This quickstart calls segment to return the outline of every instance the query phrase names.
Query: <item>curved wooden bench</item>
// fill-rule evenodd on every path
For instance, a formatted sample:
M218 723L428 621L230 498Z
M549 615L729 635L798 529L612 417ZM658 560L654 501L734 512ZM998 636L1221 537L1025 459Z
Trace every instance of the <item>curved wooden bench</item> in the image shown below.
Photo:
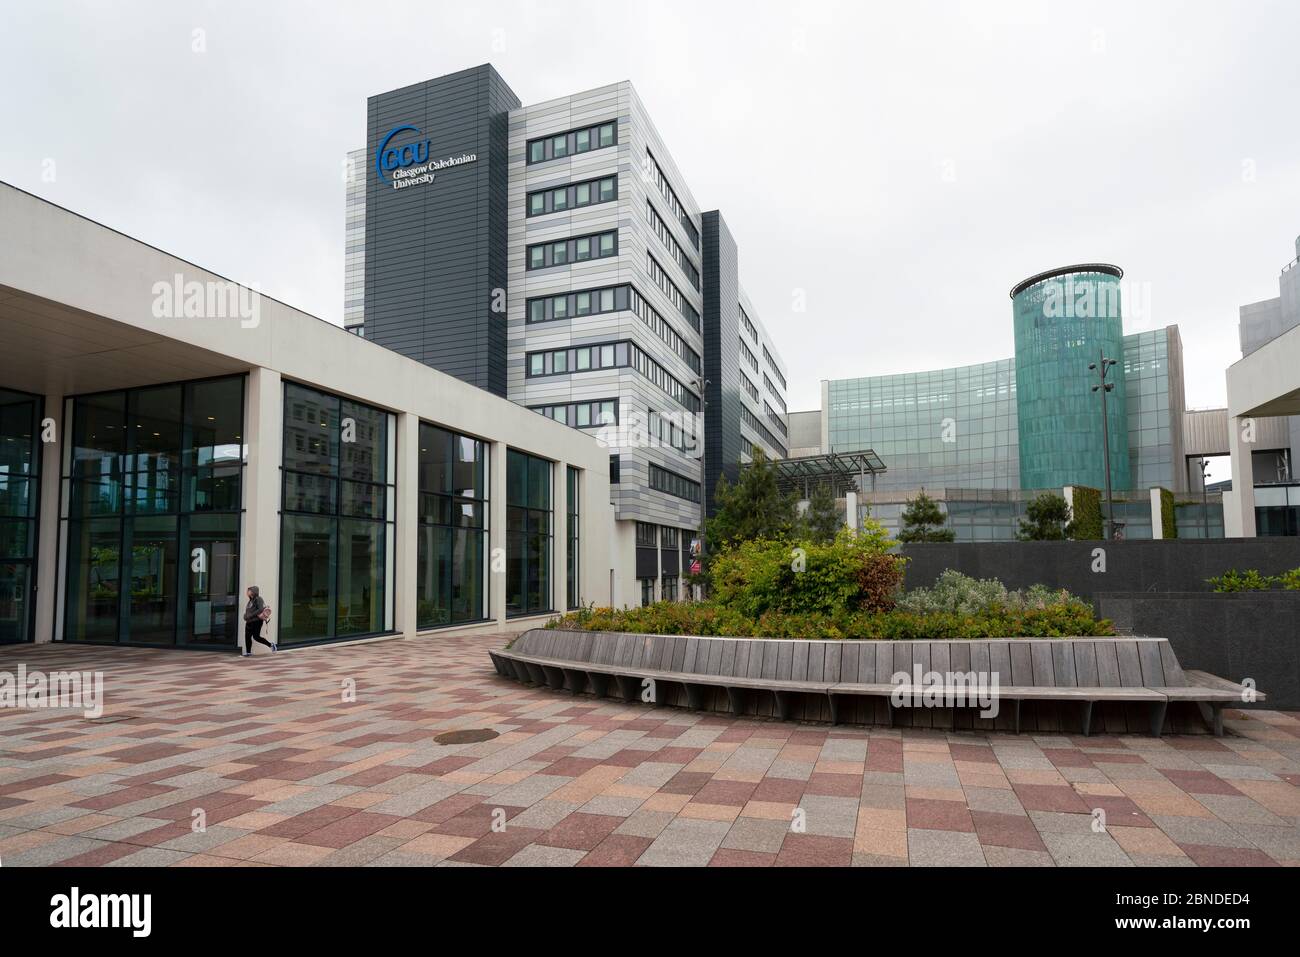
M871 699L874 714L883 706L885 723L893 724L898 710L951 711L955 728L959 708L916 709L896 705L892 697L899 690L909 699L926 691L950 698L970 685L947 679L936 685L925 683L924 674L936 672L943 676L998 675L997 702L1011 702L1013 711L997 726L1020 731L1022 702L1050 702L1077 708L1078 724L1085 735L1091 732L1096 704L1116 703L1146 709L1145 724L1153 735L1162 734L1170 703L1194 702L1215 735L1223 734L1222 707L1243 700L1241 688L1215 676L1183 671L1167 640L1160 638L1003 639L936 641L819 641L681 636L534 629L520 635L508 649L489 653L500 675L557 690L606 696L613 687L624 700L666 703L659 685L680 686L689 708L702 709L712 691L725 692L728 710L737 715L744 713L754 692L771 694L775 716L789 719L795 695L823 699L832 724L841 722L844 700ZM893 681L899 671L912 676L919 668L923 683Z

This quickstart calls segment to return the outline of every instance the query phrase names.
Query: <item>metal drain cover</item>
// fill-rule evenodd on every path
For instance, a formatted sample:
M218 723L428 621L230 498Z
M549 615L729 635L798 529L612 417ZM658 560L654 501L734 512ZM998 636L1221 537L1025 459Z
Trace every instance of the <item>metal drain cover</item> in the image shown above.
M478 743L490 740L499 736L499 732L489 729L462 729L444 732L435 736L434 741L441 745L452 745Z

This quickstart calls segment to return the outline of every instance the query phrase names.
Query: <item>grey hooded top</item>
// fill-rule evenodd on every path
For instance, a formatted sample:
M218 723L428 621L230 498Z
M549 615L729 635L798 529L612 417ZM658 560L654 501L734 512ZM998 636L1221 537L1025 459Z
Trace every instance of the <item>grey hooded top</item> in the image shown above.
M260 589L255 585L248 588L252 595L243 613L243 620L247 622L256 620L260 615L265 606L265 602L260 595Z

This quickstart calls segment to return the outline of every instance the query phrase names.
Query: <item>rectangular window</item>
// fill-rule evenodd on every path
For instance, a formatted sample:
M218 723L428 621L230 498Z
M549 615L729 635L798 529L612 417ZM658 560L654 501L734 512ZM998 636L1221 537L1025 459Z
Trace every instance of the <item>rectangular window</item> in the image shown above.
M530 406L535 412L559 422L581 428L586 428L617 424L617 400L595 400L572 403Z
M527 145L527 161L529 165L549 160L583 153L616 145L617 141L617 122L607 121L600 124L582 127L571 131L529 141Z
M239 580L240 517L245 458L243 440L243 375L69 398L65 406L71 439L64 454L64 482L66 553L63 640L130 644L230 646L242 630L243 587ZM13 436L8 403L3 410L6 441L2 451L9 473L0 494L6 515L19 516L32 500L31 480L13 477L34 474L23 458L22 435ZM3 574L22 581L21 554L5 555ZM6 542L0 552L17 552L20 545ZM304 449L304 455L319 457L319 449ZM15 593L23 608L26 595Z
M527 216L532 217L614 201L617 197L617 174L532 192L527 195Z
M695 503L700 503L700 484L696 482L653 463L649 464L650 487L654 490Z
M488 521L489 456L488 443L423 422L419 426L419 485L416 608L417 627L423 629L485 620L488 616Z
M617 252L617 230L604 232L544 243L532 245L527 248L528 269L533 270L568 264L575 261L614 256Z
M281 642L296 643L382 633L393 629L392 576L394 545L395 416L391 413L294 383L284 383L284 433L280 593L281 605L274 618Z
M580 471L569 465L566 469L567 517L567 607L572 610L582 606L580 580L580 559L579 550L580 540L579 507Z
M552 610L551 568L552 556L552 509L551 486L552 463L510 448L507 454L506 602L508 614L512 616L539 614Z

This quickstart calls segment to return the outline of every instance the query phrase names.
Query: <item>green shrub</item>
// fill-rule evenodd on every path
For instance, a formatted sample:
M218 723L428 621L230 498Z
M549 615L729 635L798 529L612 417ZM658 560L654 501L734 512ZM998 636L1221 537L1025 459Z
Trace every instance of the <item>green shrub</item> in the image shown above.
M1073 519L1068 536L1076 540L1102 540L1104 536L1104 525L1101 501L1101 493L1099 489L1085 486L1074 486L1072 493L1072 509Z
M904 559L887 553L893 543L879 524L869 519L861 531L843 530L829 543L758 540L742 542L714 557L712 568L712 595L716 604L755 620L769 612L833 614L840 610L884 611L892 607L893 596L901 584Z
M1278 576L1277 580L1281 585L1284 590L1300 591L1300 568L1296 568L1287 571Z
M1265 576L1255 569L1249 569L1241 573L1236 569L1230 569L1220 576L1211 577L1205 580L1212 586L1213 591L1219 593L1225 593L1268 590L1280 580L1271 576Z
M1115 634L1109 620L1095 618L1090 606L1076 599L1063 600L1058 597L1044 607L999 607L973 614L945 611L918 613L898 609L874 612L842 610L838 613L769 611L754 619L713 602L687 603L664 602L630 609L587 609L552 620L547 628L659 634L822 640L857 639L905 640L974 639L1017 637L1039 637L1106 636Z

